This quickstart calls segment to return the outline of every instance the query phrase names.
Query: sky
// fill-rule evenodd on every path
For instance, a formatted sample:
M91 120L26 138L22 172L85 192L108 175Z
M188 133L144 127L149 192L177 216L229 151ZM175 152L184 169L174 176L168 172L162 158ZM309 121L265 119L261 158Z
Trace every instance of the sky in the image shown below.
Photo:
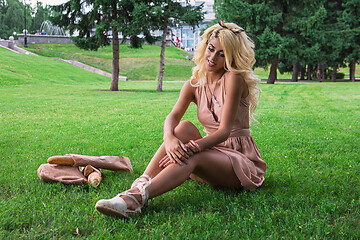
M70 0L25 0L25 3L30 4L33 6L36 6L36 2L38 1L43 3L43 5L58 5L68 1ZM24 0L19 0L22 1Z

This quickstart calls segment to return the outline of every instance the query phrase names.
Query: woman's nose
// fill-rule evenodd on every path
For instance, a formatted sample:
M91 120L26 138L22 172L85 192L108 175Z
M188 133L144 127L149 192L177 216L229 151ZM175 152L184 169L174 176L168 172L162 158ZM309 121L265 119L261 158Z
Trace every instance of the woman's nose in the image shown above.
M216 60L216 53L214 52L213 51L210 55L210 60L216 61L214 60Z

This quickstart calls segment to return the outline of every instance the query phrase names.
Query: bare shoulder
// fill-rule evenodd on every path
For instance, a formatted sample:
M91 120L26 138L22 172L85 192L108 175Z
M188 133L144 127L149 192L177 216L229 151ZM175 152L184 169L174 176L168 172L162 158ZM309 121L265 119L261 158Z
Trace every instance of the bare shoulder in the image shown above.
M195 88L192 83L193 83L192 80L189 80L185 82L182 88L188 91L195 91Z
M191 98L191 100L193 100L195 96L195 87L191 85L190 81L192 80L187 80L189 81L186 81L181 90L181 94L182 96L187 98Z
M247 84L242 76L238 74L235 74L231 72L227 72L224 79L225 83L225 88L227 91L230 90L236 90L238 94L240 94L241 97L244 98L248 95L248 88Z

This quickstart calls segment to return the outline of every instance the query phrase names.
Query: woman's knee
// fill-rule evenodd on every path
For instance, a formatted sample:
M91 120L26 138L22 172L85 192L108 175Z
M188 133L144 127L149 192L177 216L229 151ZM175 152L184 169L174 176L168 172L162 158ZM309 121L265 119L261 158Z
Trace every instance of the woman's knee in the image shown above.
M190 140L195 140L201 138L201 135L199 131L195 125L194 124L187 120L184 120L180 122L177 127L176 127L174 132L176 137L180 139L182 141L186 142Z

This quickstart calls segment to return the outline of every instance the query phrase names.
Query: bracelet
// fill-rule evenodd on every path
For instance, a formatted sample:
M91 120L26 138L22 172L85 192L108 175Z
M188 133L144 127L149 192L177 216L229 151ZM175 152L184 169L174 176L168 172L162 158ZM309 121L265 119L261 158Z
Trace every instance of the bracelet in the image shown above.
M197 148L198 152L201 152L201 150L199 146L195 141L191 140L188 142L190 143Z

